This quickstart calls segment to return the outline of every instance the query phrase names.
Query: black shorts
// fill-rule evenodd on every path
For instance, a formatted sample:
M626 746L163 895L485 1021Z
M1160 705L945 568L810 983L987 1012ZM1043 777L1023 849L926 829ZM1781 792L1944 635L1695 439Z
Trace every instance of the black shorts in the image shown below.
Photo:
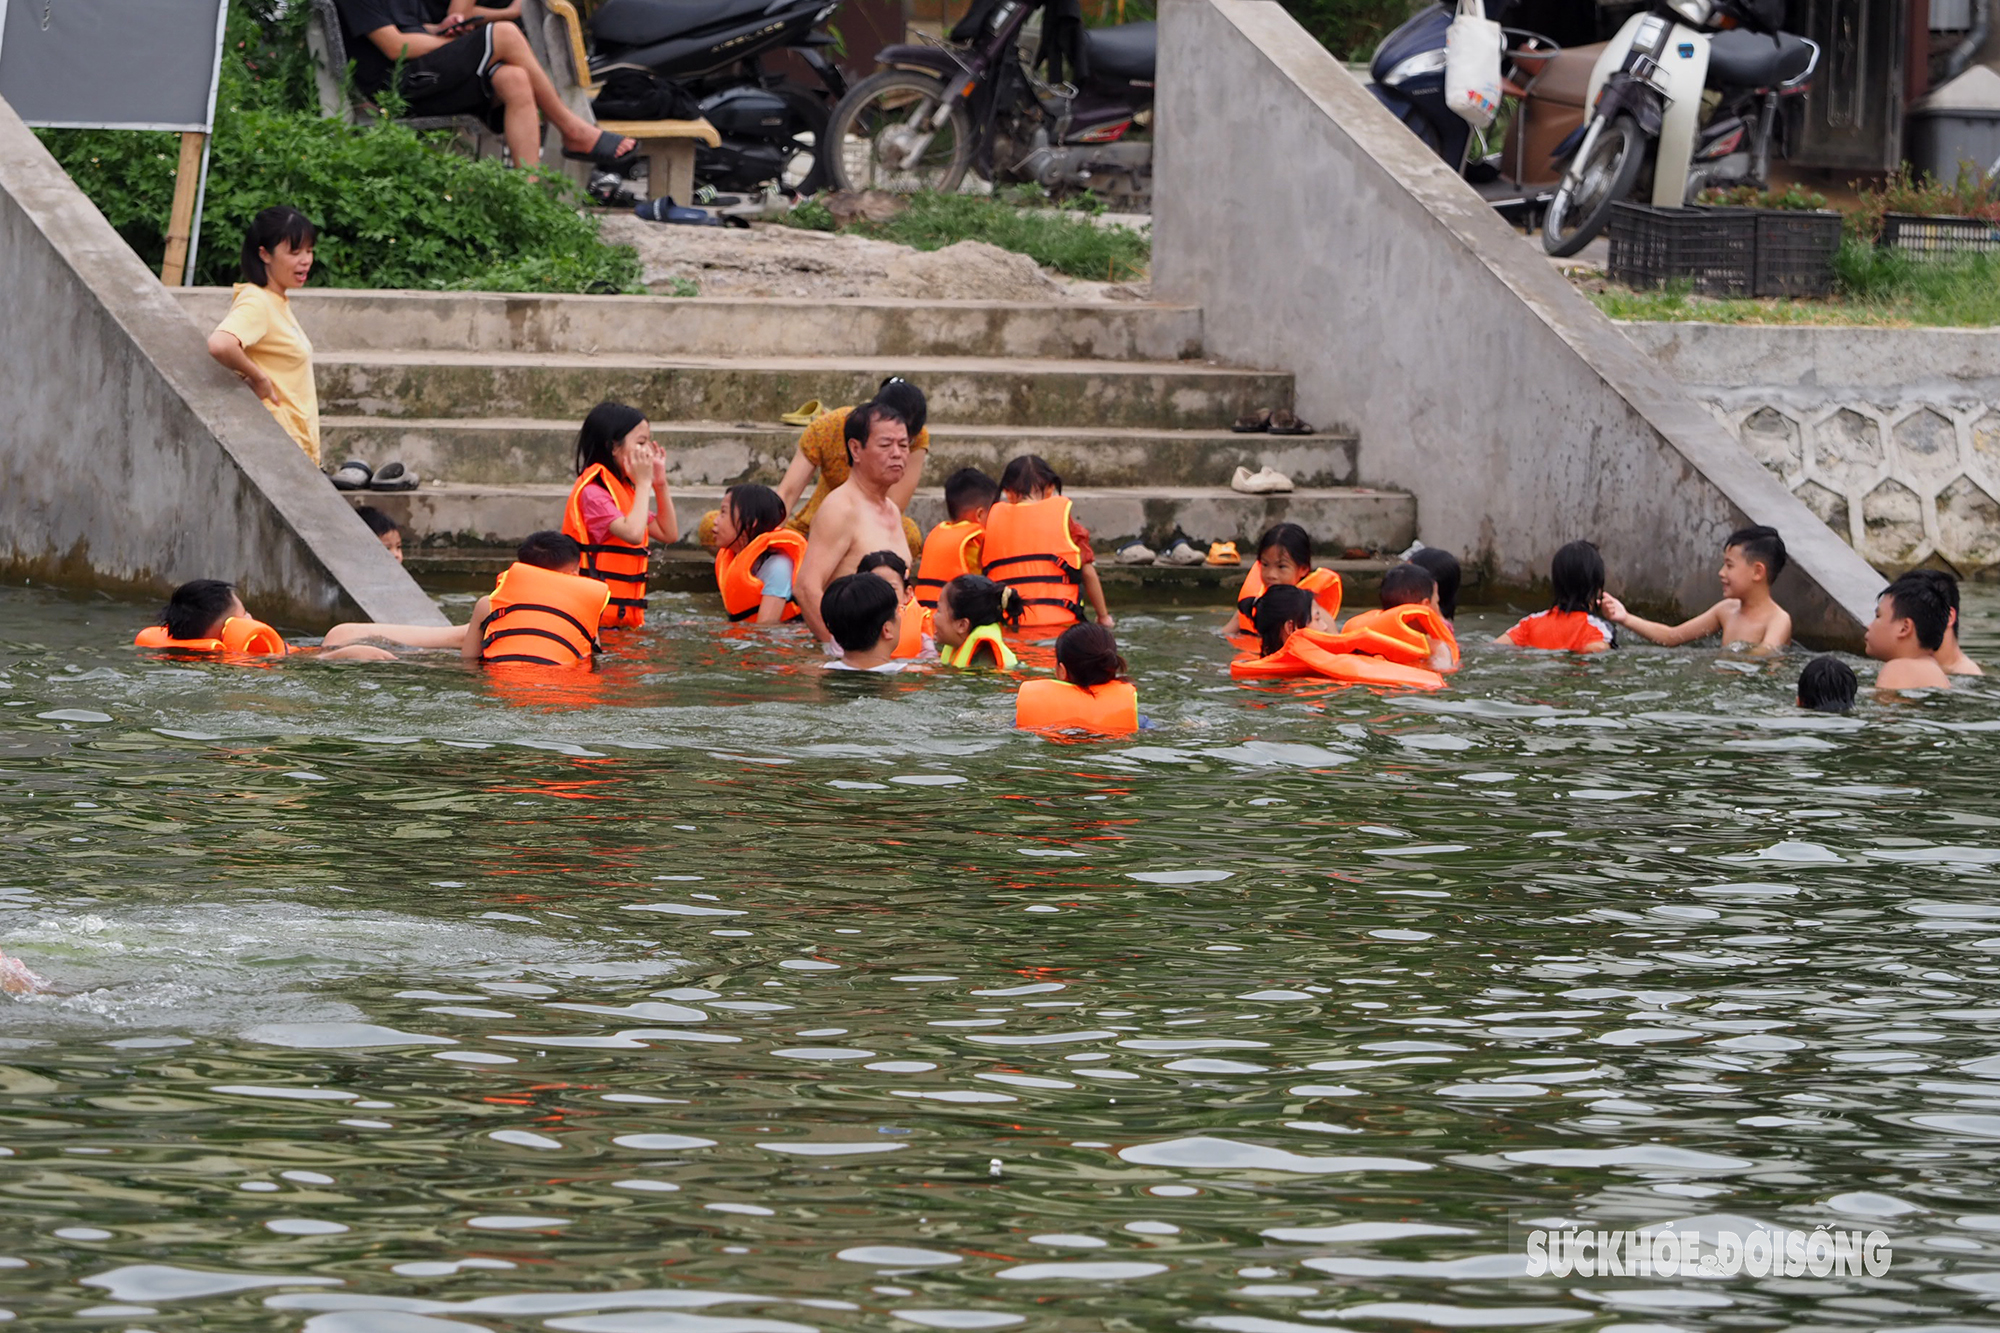
M437 49L405 61L399 88L412 117L434 117L470 115L484 119L496 102L491 77L496 64L491 25L482 25L479 31L462 36Z

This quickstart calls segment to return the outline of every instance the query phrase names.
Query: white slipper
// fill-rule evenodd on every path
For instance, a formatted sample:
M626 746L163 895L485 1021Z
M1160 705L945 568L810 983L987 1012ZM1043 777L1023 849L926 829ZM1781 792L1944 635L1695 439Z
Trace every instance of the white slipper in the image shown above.
M1157 553L1140 541L1136 539L1117 549L1113 557L1113 563L1132 565L1143 565L1155 563Z
M1291 492L1295 486L1290 478L1265 465L1254 475L1245 467L1236 467L1231 486L1234 491L1246 494L1270 494Z
M1187 566L1203 564L1207 558L1206 552L1195 546L1183 535L1177 534L1165 551L1159 554L1158 563L1174 566Z

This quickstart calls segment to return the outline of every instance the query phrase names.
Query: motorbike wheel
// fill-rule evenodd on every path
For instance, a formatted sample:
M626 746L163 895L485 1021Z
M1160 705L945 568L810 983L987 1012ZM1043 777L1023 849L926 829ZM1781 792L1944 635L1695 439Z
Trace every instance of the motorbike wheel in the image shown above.
M834 109L825 137L821 160L830 183L842 190L877 189L901 193L921 191L955 192L965 178L973 157L974 129L962 102L954 105L944 126L932 132L929 123L947 94L944 85L934 78L910 71L890 69L879 72L856 84ZM929 134L914 162L906 162L910 149Z
M792 137L801 149L778 183L781 189L803 196L814 195L827 188L830 179L827 147L830 142L828 131L830 115L824 98L805 85L789 80L780 83L775 90L787 103L792 113ZM802 169L803 175L793 179Z
M1648 140L1633 117L1621 114L1603 127L1588 150L1588 154L1571 165L1551 200L1543 219L1543 246L1549 256L1564 257L1576 254L1607 226L1613 204L1630 196L1644 163Z

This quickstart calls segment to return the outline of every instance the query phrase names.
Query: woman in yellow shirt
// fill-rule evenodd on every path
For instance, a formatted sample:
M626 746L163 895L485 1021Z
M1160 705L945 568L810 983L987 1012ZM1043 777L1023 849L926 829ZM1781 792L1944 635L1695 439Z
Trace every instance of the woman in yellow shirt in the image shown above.
M230 311L208 339L208 351L221 364L247 381L282 427L317 466L320 462L319 414L311 360L312 348L289 303L289 293L305 284L313 263L316 228L300 211L286 206L275 206L258 213L247 232L242 255L243 282L236 284Z

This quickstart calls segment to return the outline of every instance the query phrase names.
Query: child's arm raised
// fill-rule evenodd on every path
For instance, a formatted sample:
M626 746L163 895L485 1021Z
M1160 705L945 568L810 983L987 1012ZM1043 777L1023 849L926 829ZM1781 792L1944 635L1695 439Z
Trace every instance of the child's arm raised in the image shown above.
M1670 626L1631 615L1619 600L1608 592L1602 595L1601 608L1605 619L1628 629L1651 642L1665 646L1679 646L1719 632L1726 603L1718 603L1700 615L1674 626Z

